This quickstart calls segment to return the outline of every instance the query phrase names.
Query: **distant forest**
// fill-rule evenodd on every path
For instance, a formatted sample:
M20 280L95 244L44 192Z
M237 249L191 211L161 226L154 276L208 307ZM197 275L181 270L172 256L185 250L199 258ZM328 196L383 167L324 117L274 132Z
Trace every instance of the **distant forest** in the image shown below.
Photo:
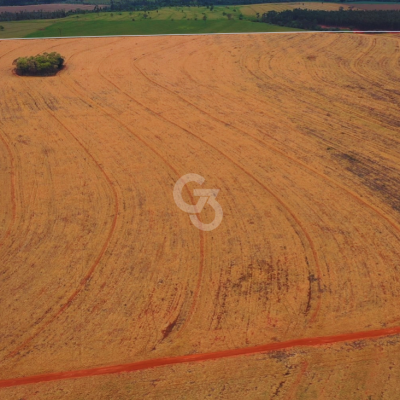
M321 26L336 27L343 27L352 29L369 30L386 30L384 31L400 30L400 11L396 10L363 11L355 10L326 11L320 10L295 9L280 12L270 11L262 15L262 22L302 29L311 30L322 30Z
M31 5L46 4L59 3L63 1L61 0L42 0L38 1L32 0L0 0L0 6L14 6L27 5Z
M194 6L200 5L201 6L215 4L213 5L224 4L244 4L267 3L274 3L289 2L294 0L155 0L150 3L157 3L158 6L165 5L178 5L185 6L189 5ZM63 0L0 0L0 6L9 6L32 5L63 3ZM147 1L135 0L111 0L110 6L112 9L119 10L134 6L143 3L148 3ZM377 2L400 2L400 0L373 0ZM323 0L326 2L337 2L339 1L327 0ZM81 4L90 4L90 1L85 3ZM343 2L347 0L339 0Z
M7 12L0 12L0 21L15 21L43 19L49 19L64 18L70 15L77 14L87 13L92 12L98 12L97 7L93 10L81 10L67 11L63 10L51 11L31 11Z

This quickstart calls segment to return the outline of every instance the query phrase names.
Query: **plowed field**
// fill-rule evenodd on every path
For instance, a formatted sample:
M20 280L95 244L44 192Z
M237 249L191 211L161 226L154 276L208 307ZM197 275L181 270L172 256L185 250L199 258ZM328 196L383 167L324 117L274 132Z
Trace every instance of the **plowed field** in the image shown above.
M330 34L290 34L45 40L0 42L0 333L0 399L158 399L219 398L336 399L397 398L399 378L400 222L400 117L400 38L394 35ZM176 205L172 193L176 180L191 172L205 177L204 189L221 189L217 198L225 214L221 226L210 232L199 231ZM54 50L66 56L66 68L54 77L18 77L11 72L14 58ZM207 205L199 217L204 222L212 221L215 212ZM187 202L197 202L192 193L197 184L189 184L183 196Z

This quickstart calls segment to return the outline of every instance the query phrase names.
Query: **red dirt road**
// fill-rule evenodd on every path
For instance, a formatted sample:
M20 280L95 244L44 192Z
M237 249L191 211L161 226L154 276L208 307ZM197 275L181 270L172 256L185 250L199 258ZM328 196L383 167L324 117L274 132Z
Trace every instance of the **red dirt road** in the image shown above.
M298 347L305 347L326 345L348 341L369 339L392 335L400 334L400 327L383 329L371 331L357 332L346 334L331 336L310 338L306 338L262 345L253 347L227 350L209 353L146 360L133 363L101 367L74 371L67 371L12 379L0 380L0 388L4 388L44 382L87 377L137 371L152 368L169 365L220 359L230 357L248 355L258 353L262 353Z

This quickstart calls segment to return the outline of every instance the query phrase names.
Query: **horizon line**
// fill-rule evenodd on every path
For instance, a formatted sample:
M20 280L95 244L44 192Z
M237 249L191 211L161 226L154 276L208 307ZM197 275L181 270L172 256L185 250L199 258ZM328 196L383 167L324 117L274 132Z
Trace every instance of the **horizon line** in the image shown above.
M22 38L0 38L0 41L13 40L34 40L57 39L91 38L101 38L124 37L149 37L172 36L197 36L220 35L242 35L265 34L294 34L327 33L339 33L346 34L351 33L362 34L366 33L370 34L377 33L400 33L400 31L369 31L349 30L344 31L292 31L270 32L222 32L200 33L178 33L172 34L168 33L162 34L154 34L120 35L99 35L77 36L41 37L34 37L30 38L26 37Z

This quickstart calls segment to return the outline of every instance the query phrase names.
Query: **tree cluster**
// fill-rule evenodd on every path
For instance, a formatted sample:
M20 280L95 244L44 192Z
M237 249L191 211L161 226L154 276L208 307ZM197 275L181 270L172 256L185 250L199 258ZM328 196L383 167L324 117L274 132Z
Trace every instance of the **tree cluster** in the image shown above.
M58 3L61 1L59 0L39 0L41 1L35 0L0 0L0 6L13 6L28 5L47 4Z
M262 15L262 22L302 29L313 30L322 30L321 25L332 27L344 27L352 29L369 30L380 30L391 31L400 29L400 11L394 10L381 10L369 11L349 10L329 11L319 10L296 9L279 12L270 11Z
M17 59L13 62L13 65L16 65L16 72L18 75L41 76L48 76L55 75L59 70L63 68L64 62L64 58L59 53L53 52L51 53L44 53L40 55L28 57L21 57Z
M91 12L98 12L99 8L98 10L97 5L95 10L82 10L78 9L74 10L66 11L62 9L54 11L41 11L43 10L35 11L30 11L8 12L0 12L0 21L14 21L44 19L51 19L64 18L70 15L79 14L83 14Z

